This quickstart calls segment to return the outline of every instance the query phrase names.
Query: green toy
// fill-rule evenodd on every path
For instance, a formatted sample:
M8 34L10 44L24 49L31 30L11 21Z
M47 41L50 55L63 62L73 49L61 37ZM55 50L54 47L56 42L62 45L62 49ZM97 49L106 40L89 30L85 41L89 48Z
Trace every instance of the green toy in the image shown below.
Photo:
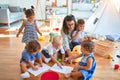
M62 62L62 59L60 58L57 59L59 60L57 61Z

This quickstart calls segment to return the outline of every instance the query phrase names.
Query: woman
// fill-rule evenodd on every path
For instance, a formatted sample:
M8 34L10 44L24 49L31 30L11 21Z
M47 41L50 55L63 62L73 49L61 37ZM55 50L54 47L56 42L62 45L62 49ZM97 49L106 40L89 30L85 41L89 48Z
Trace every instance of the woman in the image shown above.
M72 33L75 29L76 25L75 17L72 15L69 15L65 16L65 17L63 21L63 24L61 32L61 34L63 38L63 47L68 56L72 55L71 54L71 48L70 50L71 46L70 48L71 44L70 46L71 41L71 37Z

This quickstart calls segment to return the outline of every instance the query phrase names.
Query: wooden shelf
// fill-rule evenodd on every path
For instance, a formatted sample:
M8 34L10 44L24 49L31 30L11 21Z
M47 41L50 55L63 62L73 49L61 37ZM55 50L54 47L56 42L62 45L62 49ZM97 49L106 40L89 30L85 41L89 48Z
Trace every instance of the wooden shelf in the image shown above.
M68 13L68 0L55 0L55 2L51 2L51 4L49 3L50 4L45 4L47 5L46 8L46 19L48 19L48 16L55 14L56 15L67 15Z

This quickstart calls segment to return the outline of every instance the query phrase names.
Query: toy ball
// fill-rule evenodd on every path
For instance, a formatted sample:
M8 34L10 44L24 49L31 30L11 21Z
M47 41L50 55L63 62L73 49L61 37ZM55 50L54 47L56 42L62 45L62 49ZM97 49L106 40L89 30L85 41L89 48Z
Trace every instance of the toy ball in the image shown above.
M45 37L44 39L44 36L39 36L39 40L42 41L44 41Z
M119 69L119 65L117 64L115 64L114 67L114 69Z
M107 58L110 59L114 58L113 57L110 53Z
M60 58L57 60L60 62L62 62L62 59Z
M41 75L41 79L39 80L59 80L59 76L58 73L51 71L47 71L49 72L46 72Z

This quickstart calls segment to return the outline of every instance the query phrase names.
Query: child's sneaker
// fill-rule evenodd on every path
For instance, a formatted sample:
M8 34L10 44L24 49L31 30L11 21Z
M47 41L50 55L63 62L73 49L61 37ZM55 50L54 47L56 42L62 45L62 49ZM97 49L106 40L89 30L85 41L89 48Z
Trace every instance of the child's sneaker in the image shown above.
M29 78L30 76L31 75L27 72L26 72L24 73L23 73L20 75L22 79L23 78Z

